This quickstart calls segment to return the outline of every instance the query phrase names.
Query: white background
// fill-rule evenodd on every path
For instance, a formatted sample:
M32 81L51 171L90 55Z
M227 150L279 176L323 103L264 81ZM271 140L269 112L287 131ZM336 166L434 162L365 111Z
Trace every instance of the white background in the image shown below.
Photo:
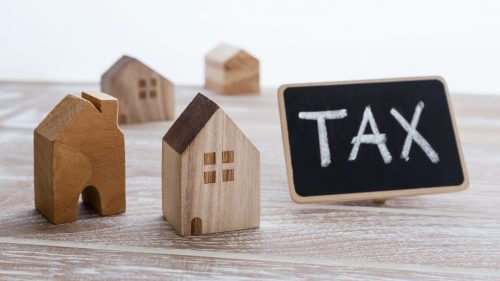
M500 2L486 1L276 1L269 0L261 1L126 1L122 0L22 1L2 1L0 8L0 80L70 81L97 82L104 71L124 53L137 57L179 84L201 84L203 80L203 57L216 43L225 42L243 47L261 59L261 78L263 86L277 86L283 83L345 80L407 76L440 75L446 79L453 93L500 94Z

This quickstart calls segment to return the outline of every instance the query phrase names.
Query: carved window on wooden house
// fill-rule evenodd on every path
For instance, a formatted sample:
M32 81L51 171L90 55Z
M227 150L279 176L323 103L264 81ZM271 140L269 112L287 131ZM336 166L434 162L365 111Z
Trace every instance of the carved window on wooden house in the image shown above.
M221 165L223 166L222 173L222 182L234 181L234 168L228 168L227 170L225 166L229 164L234 163L234 151L222 151L222 161ZM203 177L203 181L205 184L216 183L217 179L217 174L215 170L210 170L216 167L211 167L211 169L208 167L204 172ZM217 164L216 156L216 152L203 153L203 162L204 166L212 166Z
M216 154L215 152L212 152L208 153L204 153L203 162L205 166L211 166L216 164ZM216 171L214 170L212 171L206 171L205 170L203 179L205 184L215 183L216 181Z
M150 81L150 89L149 94L150 98L156 98L157 96L157 82L156 78L151 78Z
M226 164L234 163L234 151L223 151L222 154L222 159L223 167L225 163ZM234 168L230 168L232 169L223 169L222 172L222 180L223 182L234 181Z
M147 87L145 79L140 79L138 82L139 94L139 98L142 99L146 99L147 95L147 91L146 87Z
M140 99L153 98L153 99L157 98L158 94L158 92L157 88L158 82L156 78L151 78L149 79L139 79L138 84L138 94Z

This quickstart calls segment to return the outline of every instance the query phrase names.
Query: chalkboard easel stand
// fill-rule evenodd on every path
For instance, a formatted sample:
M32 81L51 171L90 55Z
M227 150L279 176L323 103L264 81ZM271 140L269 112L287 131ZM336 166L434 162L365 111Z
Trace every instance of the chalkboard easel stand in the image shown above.
M381 205L385 204L385 202L390 198L380 198L378 199L372 199L373 203Z

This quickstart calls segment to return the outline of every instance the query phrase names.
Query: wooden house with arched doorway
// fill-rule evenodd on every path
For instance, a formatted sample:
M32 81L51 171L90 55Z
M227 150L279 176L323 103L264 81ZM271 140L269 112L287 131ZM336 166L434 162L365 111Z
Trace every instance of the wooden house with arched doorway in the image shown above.
M118 100L104 93L95 93L83 92L81 97L73 95L67 95L43 120L36 128L34 132L34 174L35 206L38 211L50 221L55 224L72 222L78 220L78 201L81 193L84 202L92 207L100 216L114 215L125 211L125 167L124 136L117 124L117 116Z

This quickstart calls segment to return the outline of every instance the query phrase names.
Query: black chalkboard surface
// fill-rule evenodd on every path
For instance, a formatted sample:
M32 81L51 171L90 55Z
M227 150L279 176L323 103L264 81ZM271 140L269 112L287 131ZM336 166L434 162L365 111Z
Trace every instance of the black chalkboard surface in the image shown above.
M425 77L351 82L285 85L280 87L278 95L289 183L292 199L298 203L325 201L338 201L387 198L391 197L462 190L468 186L468 179L445 81L439 77Z

